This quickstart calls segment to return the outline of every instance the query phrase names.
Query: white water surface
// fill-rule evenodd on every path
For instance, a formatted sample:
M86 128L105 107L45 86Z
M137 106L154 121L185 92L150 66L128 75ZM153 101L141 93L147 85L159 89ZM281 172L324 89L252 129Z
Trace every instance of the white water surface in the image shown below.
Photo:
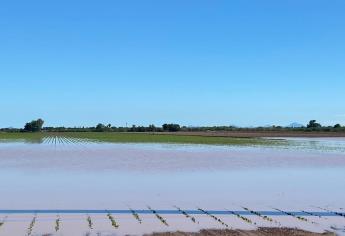
M287 144L273 147L249 146L226 146L166 144L123 144L95 143L88 140L69 140L58 143L42 140L42 143L14 142L4 141L0 142L0 186L1 194L0 209L126 209L130 207L136 209L145 209L148 205L156 209L173 209L174 204L184 209L195 209L199 207L212 210L237 209L244 206L257 210L270 210L274 207L286 210L317 210L315 206L328 207L332 209L339 209L345 207L345 138L301 139L293 139L289 138Z

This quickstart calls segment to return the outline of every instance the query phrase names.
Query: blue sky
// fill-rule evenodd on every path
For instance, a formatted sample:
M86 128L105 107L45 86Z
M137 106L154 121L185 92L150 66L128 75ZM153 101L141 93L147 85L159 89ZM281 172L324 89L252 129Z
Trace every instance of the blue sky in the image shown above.
M136 1L78 1L17 1L1 1L0 15L0 127L21 127L27 121L41 116L48 125L64 125L69 126L94 125L99 122L109 123L119 126L134 124L146 125L151 123L159 125L166 122L177 122L184 125L227 125L252 126L274 124L286 125L295 121L304 123L313 118L324 124L345 123L345 1L295 0L279 1L258 0L216 1L212 0Z

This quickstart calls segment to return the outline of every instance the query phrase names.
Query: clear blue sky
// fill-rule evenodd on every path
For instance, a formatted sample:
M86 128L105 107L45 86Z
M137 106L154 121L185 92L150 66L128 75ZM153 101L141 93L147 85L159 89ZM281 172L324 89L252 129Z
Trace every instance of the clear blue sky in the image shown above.
M268 0L219 0L123 1L47 0L19 1L1 1L0 10L0 127L21 127L26 121L40 117L46 120L46 125L64 125L68 126L95 125L98 121L119 126L127 124L161 124L165 122L177 122L184 125L228 125L251 126L273 124L286 125L295 121L304 123L311 119L316 119L324 124L345 123L345 0L288 0L284 1Z

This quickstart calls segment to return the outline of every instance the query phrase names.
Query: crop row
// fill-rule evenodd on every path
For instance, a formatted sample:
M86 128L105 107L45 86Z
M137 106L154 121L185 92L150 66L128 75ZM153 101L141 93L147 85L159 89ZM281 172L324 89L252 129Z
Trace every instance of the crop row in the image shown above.
M187 218L188 218L194 223L199 223L195 221L197 220L192 216L191 216L186 212L180 208L176 206L174 206L179 212Z
M340 217L345 217L345 214L340 212L332 211L328 209L320 207L316 207L322 210L326 211L335 215L342 216Z
M273 208L273 209L285 214L293 217L301 221L313 223L311 224L317 224L316 222L310 221L309 220L305 218L294 214L290 212L288 212L275 208Z
M254 224L251 219L250 221L250 219L243 216L233 211L230 211L228 210L229 213L236 216L238 218L242 220L247 223L256 225L255 221Z
M37 215L35 215L30 223L30 224L27 230L27 236L30 236L32 233L33 228L35 224L37 217Z
M90 229L93 229L93 223L91 218L88 214L86 220L87 220L88 226Z
M129 209L131 212L133 216L139 223L140 225L142 222L142 220L139 216L133 209L129 208Z
M302 210L301 212L302 212L308 215L317 217L322 218L321 215L320 215L310 212Z
M5 216L2 220L1 222L0 220L0 226L1 228L4 224L7 218L7 216Z
M216 221L220 223L222 225L227 227L228 229L229 225L227 224L219 218L202 209L200 208L197 209L202 212L212 218Z
M273 222L279 225L280 226L281 224L277 221L272 218L271 218L256 211L250 209L246 207L241 207L245 210L251 213L252 214L257 216L261 218L266 221Z
M57 215L57 219L55 221L55 231L58 232L60 228L60 220L61 222L60 217L61 216Z
M118 228L119 226L119 225L115 220L113 216L109 213L108 212L107 216L109 220L110 220L112 225L114 228Z
M169 226L166 220L161 216L157 213L158 212L154 210L149 206L147 206L150 211L158 218L156 219L159 219L162 223L163 224L166 226Z

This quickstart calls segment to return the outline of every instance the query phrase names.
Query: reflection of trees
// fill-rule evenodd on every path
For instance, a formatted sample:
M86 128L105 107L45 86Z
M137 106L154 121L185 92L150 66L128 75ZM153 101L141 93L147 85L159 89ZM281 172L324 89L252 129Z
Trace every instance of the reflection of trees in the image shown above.
M42 144L44 141L45 140L41 137L34 137L36 138L32 138L24 139L25 144L26 143L37 144Z

